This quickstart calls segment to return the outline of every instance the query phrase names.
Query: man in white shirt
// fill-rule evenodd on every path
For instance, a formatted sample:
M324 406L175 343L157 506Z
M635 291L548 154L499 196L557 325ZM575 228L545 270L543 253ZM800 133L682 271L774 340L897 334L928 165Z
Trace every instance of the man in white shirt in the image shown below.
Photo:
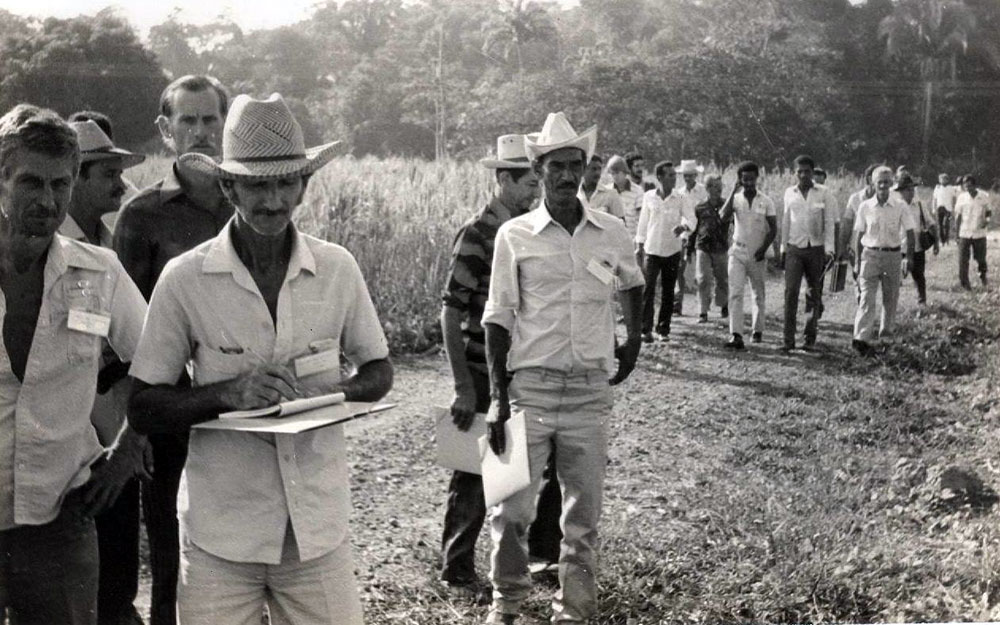
M660 307L655 329L662 341L669 338L671 320L674 309L673 303L675 286L683 253L683 243L681 235L692 230L696 221L693 210L688 199L675 191L676 173L673 164L667 160L656 164L655 173L661 188L647 191L644 197L635 241L637 245L637 258L645 270L646 284L643 296L642 341L649 343L653 341L655 296L657 278L661 281Z
M704 167L698 165L696 160L682 160L676 171L683 177L683 185L675 192L687 200L692 216L697 206L708 199L708 193L703 183L697 181L697 177L704 172ZM675 297L673 314L678 316L682 314L684 296L689 280L695 281L694 269L687 261L686 255L682 255L678 272L677 287ZM682 245L687 248L688 233L682 234ZM696 220L691 223L693 229Z
M633 241L637 230L639 215L641 210L642 200L645 191L642 185L633 183L629 177L629 168L624 158L616 154L609 159L606 169L612 179L614 188L619 196L624 214L624 223Z
M946 172L939 173L938 182L933 191L933 201L936 212L941 244L946 244L950 237L950 229L955 202L960 190L954 185L951 184L950 177Z
M832 193L824 186L813 182L814 159L805 155L799 155L794 162L798 184L786 189L783 202L784 206L782 224L780 229L781 247L780 263L785 272L784 327L784 340L782 350L787 352L795 348L796 321L799 293L803 276L807 283L807 318L804 333L804 349L814 348L820 318L823 312L822 295L824 268L835 256L835 232L838 213Z
M915 240L913 219L905 204L892 195L893 173L889 167L881 166L874 169L873 178L876 189L876 196L864 201L859 208L853 229L858 235L857 256L860 260L859 276L860 300L855 320L852 347L862 355L872 354L871 340L873 336L877 291L881 287L882 294L882 309L879 337L884 337L891 332L897 305L901 278L908 272L908 259L912 258ZM904 232L906 241L906 256L900 255Z
M759 167L756 163L747 161L740 164L737 169L738 180L721 212L723 222L731 218L735 221L733 240L729 253L728 275L729 287L729 306L731 339L724 346L738 351L746 348L742 337L744 322L744 292L746 281L750 280L753 301L752 318L752 342L761 343L764 326L765 306L765 254L777 234L777 221L774 203L768 197L757 191Z
M583 181L578 196L587 208L607 213L624 221L624 212L622 203L617 191L612 187L607 187L600 185L603 166L603 159L598 154L593 155L584 172Z
M991 214L990 209L990 196L984 191L978 189L976 178L969 173L963 177L964 192L957 197L954 211L959 250L959 277L962 288L971 290L968 273L970 254L976 259L981 283L985 287L987 282L986 239L986 227Z

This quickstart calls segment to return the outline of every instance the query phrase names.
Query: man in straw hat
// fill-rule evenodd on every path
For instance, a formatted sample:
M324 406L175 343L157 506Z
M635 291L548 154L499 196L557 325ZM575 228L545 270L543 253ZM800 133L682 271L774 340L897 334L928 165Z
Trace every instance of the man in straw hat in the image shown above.
M597 531L607 459L608 419L613 401L610 386L621 382L633 371L640 347L640 312L643 280L623 222L609 215L585 208L577 196L583 172L595 149L597 126L577 134L562 112L549 115L539 136L525 138L525 148L545 191L541 207L502 225L497 234L489 295L484 312L492 401L488 416L488 439L492 453L501 454L507 445L505 425L512 415L524 416L531 485L498 505L492 518L491 576L494 588L493 603L487 623L514 623L531 588L525 532L535 512L534 502L543 469L554 445L563 506L561 521L563 537L559 563L559 589L553 601L553 622L583 622L597 611L596 572ZM614 290L620 291L628 336L625 345L614 348Z
M914 239L914 251L909 264L909 269L916 287L918 296L917 301L919 306L925 305L927 297L925 272L927 251L931 249L936 257L940 251L936 218L931 206L924 206L923 201L916 197L916 184L911 176L906 175L897 182L894 190L898 192L900 200L907 206L913 222L917 229Z
M496 158L481 159L480 164L494 172L498 190L487 205L461 227L455 239L447 281L442 297L441 322L445 346L455 383L455 397L450 407L455 426L466 432L472 424L476 413L484 413L489 409L490 395L484 331L481 322L484 307L488 296L495 237L500 225L529 211L539 194L538 180L525 153L524 134L511 134L498 137ZM485 520L486 510L481 475L455 470L449 483L442 541L442 581L456 594L475 597L478 589L474 561L476 541ZM542 560L554 562L558 559L560 502L559 488L550 461L536 517L529 534L532 554Z
M880 166L873 171L872 178L876 190L875 196L865 201L859 206L853 229L857 235L857 257L860 263L858 278L860 297L854 327L853 348L864 357L872 353L871 341L874 335L874 322L876 311L876 299L880 287L882 294L882 309L879 336L886 336L891 332L896 311L901 280L908 273L908 260L912 258L915 242L913 217L903 202L892 194L893 172L888 166ZM905 255L900 254L905 239Z
M696 207L709 198L705 185L698 181L698 176L704 172L704 167L697 164L695 159L682 159L680 164L676 169L676 173L680 175L683 183L676 193L687 202L689 212L693 219ZM680 317L683 312L683 302L688 283L696 281L695 268L688 263L687 254L681 254L676 285L676 292L673 304L673 314ZM691 231L685 231L681 236L682 245L686 248ZM692 221L692 230L695 225Z
M95 517L98 540L100 568L98 599L98 624L117 625L143 623L134 605L138 591L139 569L140 478L150 480L152 469L151 451L145 437L138 437L130 428L125 430L122 442L137 446L141 453L112 455L107 467L121 492L109 508ZM97 121L89 120L69 123L77 133L81 154L81 163L67 215L58 232L66 237L110 248L114 223L126 186L122 177L123 170L143 162L146 157L116 147ZM128 393L127 368L105 339L102 343L102 367L98 379L98 391L90 417L101 444L106 447L113 446L125 422L125 409Z
M90 419L99 380L105 341L122 361L130 361L139 339L147 306L112 251L57 235L57 230L67 214L79 168L80 156L78 135L54 112L21 103L0 119L0 275L2 342L0 353L0 621L5 612L13 624L96 624L99 570L97 537L93 517L107 508L143 462L139 437L124 431L113 449L105 449Z
M176 160L165 177L142 191L122 207L115 228L112 246L147 301L165 265L174 257L217 235L234 211L213 177L199 172ZM156 433L149 437L155 464L153 479L143 486L141 494L144 520L149 541L152 587L150 603L150 625L176 625L176 593L179 562L179 531L176 508L179 482L187 451L187 437L185 433ZM164 143L177 157L190 151L216 157L221 147L221 134L229 103L228 93L218 80L209 76L187 75L174 80L161 93L156 123Z
M237 212L217 236L169 262L158 282L131 373L135 380L128 418L140 432L187 432L192 425L216 418L222 412L270 406L283 400L342 391L349 401L376 401L389 390L393 378L386 341L357 262L345 248L300 233L291 222L311 175L333 157L339 141L306 150L301 129L279 93L264 101L242 95L235 98L224 128L221 163L197 152L183 155L180 162L193 170L216 177ZM343 427L336 425L298 434L259 434L240 431L192 430L178 505L182 539L178 607L180 624L253 623L267 603L273 623L362 623L361 605L355 582L347 526L350 510ZM341 380L340 352L358 369L355 375ZM189 364L193 367L192 386L177 384Z

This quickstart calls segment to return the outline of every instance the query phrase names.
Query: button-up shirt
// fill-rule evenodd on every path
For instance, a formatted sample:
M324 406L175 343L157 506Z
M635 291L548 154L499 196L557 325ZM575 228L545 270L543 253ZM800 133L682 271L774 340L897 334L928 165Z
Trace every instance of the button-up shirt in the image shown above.
M847 225L841 227L853 227L857 215L858 209L863 202L870 198L867 195L867 188L863 188L850 195L847 203L841 216L841 221Z
M854 225L854 231L861 235L860 242L865 247L888 248L896 248L901 247L907 230L913 230L915 226L911 215L904 202L890 195L885 204L880 204L876 196L866 200L859 206L858 212Z
M700 204L708 199L708 193L703 183L698 182L689 190L683 182L681 186L674 189L673 193L686 198L692 211Z
M656 189L645 192L634 242L643 244L645 253L657 256L668 257L680 252L683 244L681 237L673 233L675 226L683 225L689 230L693 230L696 220L689 198L673 192L665 198L661 197Z
M129 373L148 384L175 384L189 363L193 366L193 385L200 386L232 379L263 362L286 363L317 348L341 350L355 367L388 356L387 344L357 262L345 248L296 232L286 275L279 292L275 324L251 274L238 257L231 241L232 222L217 236L167 264L154 292L145 329ZM350 511L346 452L342 426L331 426L300 434L261 434L247 432L193 429L178 497L178 514L183 530L197 546L221 558L241 562L279 563L287 525L290 520L301 558L308 561L335 549L345 539ZM303 387L324 391L340 379L340 366L299 379Z
M624 208L618 193L613 186L607 187L598 185L592 195L588 199L582 185L578 193L578 197L585 207L607 213L620 219L624 219Z
M839 216L839 211L834 197L824 185L814 184L805 196L796 184L785 190L782 225L780 229L781 237L781 251L786 251L788 245L802 248L823 245L826 251L831 252L835 251L835 231Z
M937 184L933 191L933 200L935 208L944 207L950 214L954 208L956 199L962 190L953 185L945 185Z
M507 367L511 371L529 367L541 367L565 371L603 370L612 374L614 337L613 298L615 289L625 290L644 285L624 224L611 216L581 207L582 218L572 234L552 219L544 200L539 208L509 221L500 228L496 239L489 296L482 323L495 323L512 333Z
M112 252L56 235L49 249L43 276L43 296L22 383L13 373L6 347L0 342L0 530L20 525L38 525L50 522L58 515L65 493L84 484L90 477L89 467L104 451L89 417L96 393L97 375L101 365L102 337L67 328L69 311L75 309L101 314L111 318L107 341L123 361L130 360L138 342L146 309L144 300ZM0 292L0 326L6 313L6 298Z
M196 203L184 188L173 168L164 179L143 190L120 210L114 234L113 247L128 272L144 296L148 299L159 276L168 261L176 256L217 235L233 213L233 206L223 197L217 211L209 210Z
M731 251L737 248L742 248L753 254L762 246L769 229L766 217L776 217L776 210L773 201L758 190L752 201L748 201L744 191L740 191L733 196L734 235Z
M990 195L979 188L974 199L967 191L963 191L956 200L954 213L956 219L961 218L960 230L958 234L959 238L985 238L990 206Z
M626 229L629 233L630 239L634 240L637 229L642 203L642 199L645 192L640 185L636 185L631 180L627 179L623 188L614 187L618 193L622 204Z

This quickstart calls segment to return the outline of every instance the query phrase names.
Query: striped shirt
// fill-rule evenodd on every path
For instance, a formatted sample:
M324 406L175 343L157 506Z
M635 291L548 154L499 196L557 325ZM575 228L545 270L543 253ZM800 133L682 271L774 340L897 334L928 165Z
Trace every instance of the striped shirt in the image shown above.
M446 285L442 295L443 303L465 314L465 318L462 324L466 358L471 370L488 373L485 352L485 334L481 322L485 305L488 298L495 239L499 227L512 217L511 211L495 196L485 208L462 226L456 235Z

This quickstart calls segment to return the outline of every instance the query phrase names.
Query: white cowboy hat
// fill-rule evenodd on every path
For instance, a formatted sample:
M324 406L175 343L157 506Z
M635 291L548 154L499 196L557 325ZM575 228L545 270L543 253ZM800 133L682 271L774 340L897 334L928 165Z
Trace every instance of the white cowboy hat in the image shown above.
M704 172L704 167L697 165L697 161L692 159L693 160L682 160L678 167L676 169L676 173L681 175L688 174L700 174Z
M92 120L72 122L69 124L77 134L81 157L81 164L98 160L117 158L121 159L122 169L126 169L137 165L145 160L146 156L115 147L113 143L96 122Z
M194 170L225 179L248 178L278 178L296 174L310 174L329 162L335 155L342 142L338 141L306 149L301 128L280 94L274 93L265 100L258 100L246 95L239 95L233 100L223 130L222 160L218 162L207 155L192 152L181 155L180 162Z
M497 144L496 158L485 158L480 160L481 165L490 169L530 168L531 164L525 150L525 134L509 134L498 137Z
M573 129L563 112L548 114L541 132L533 135L526 135L524 142L526 152L531 159L535 160L547 153L563 148L577 148L583 150L586 156L586 160L588 164L596 149L597 131L597 126L595 125L578 134Z

